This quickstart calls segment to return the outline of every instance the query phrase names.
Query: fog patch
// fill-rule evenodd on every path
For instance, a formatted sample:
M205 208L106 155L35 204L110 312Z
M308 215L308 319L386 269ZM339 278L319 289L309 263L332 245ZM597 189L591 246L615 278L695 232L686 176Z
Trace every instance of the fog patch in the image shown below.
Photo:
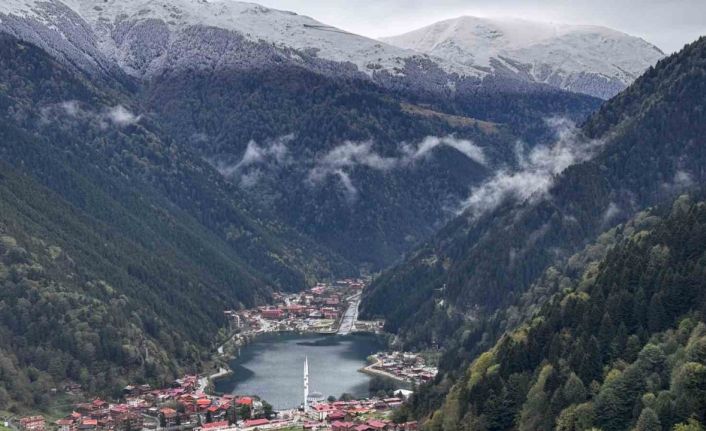
M372 142L370 141L359 143L348 141L343 144L334 148L317 161L315 166L309 172L308 179L313 182L317 183L323 180L330 175L335 175L349 183L346 188L350 186L354 189L350 180L350 176L342 169L347 168L353 168L357 166L363 166L377 170L389 170L395 167L397 163L397 159L390 157L385 157L381 156L372 150Z
M103 115L106 120L110 122L119 127L123 127L135 124L140 121L142 116L134 114L122 105L118 104L118 105L108 108Z
M604 226L608 224L619 215L620 215L622 211L620 207L614 202L610 202L608 206L604 212L602 216L602 223Z
M119 104L111 107L105 107L102 111L98 112L91 109L84 109L79 101L73 100L69 100L45 106L40 109L41 123L44 125L55 122L65 121L67 117L78 120L92 122L102 129L105 129L112 125L119 127L124 127L138 123L141 119L143 115L136 115L122 105Z
M247 188L256 185L265 175L265 171L269 169L289 162L289 151L287 145L294 137L291 133L268 141L265 145L260 145L253 140L249 141L243 155L234 163L223 157L212 157L206 159L220 174L227 178L234 180L242 186Z
M470 195L461 205L461 212L466 211L472 217L476 218L486 212L496 208L507 199L514 199L522 202L536 200L542 197L551 187L556 176L572 165L588 160L594 156L603 144L603 140L591 140L584 137L576 127L574 123L566 119L554 118L546 121L554 129L555 141L550 145L536 147L529 151L521 141L517 143L515 150L518 168L514 170L506 168L500 168L488 179L478 186L471 189Z
M667 182L662 185L662 189L668 193L673 194L678 193L693 187L695 184L693 177L690 173L682 170L677 170L671 182Z
M66 114L72 117L77 117L81 112L80 106L79 105L77 101L73 100L69 101L66 101L59 104L60 108L64 110Z
M334 172L339 178L342 185L344 189L346 197L349 201L353 201L357 198L358 192L357 188L354 186L349 174L342 170L338 170Z
M373 141L357 142L347 141L331 150L317 160L309 171L307 178L308 183L316 185L322 182L330 176L335 176L340 180L348 199L355 199L358 191L351 178L350 171L358 167L362 167L383 172L410 167L416 162L428 158L434 149L445 146L454 149L469 159L479 164L486 165L486 158L482 149L469 140L459 139L451 135L443 137L428 136L416 144L400 143L397 147L395 156L384 156L373 150Z
M408 163L429 156L434 149L443 146L447 146L456 150L468 158L482 165L486 165L487 163L485 155L482 149L469 140L463 139L458 139L450 135L443 137L429 136L423 139L416 147L406 144L401 144L402 152L406 155L403 159L403 163Z

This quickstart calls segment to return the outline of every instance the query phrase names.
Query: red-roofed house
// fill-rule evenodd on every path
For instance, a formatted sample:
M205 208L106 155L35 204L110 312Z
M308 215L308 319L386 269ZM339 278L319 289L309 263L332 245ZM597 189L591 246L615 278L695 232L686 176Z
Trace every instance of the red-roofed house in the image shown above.
M346 413L342 411L338 410L332 410L334 411L330 411L326 417L326 420L330 422L337 421L341 421L345 420L346 416Z
M228 421L217 421L219 422L214 422L203 424L201 428L202 430L206 430L213 431L229 428L229 424Z
M356 424L351 422L348 422L336 421L332 423L331 422L332 431L351 431L355 428Z
M108 408L109 404L105 401L98 398L91 403L95 409L101 409Z
M44 431L46 425L44 417L40 416L33 416L21 418L19 422L21 430L26 431Z
M178 415L176 410L171 408L162 408L159 412L164 418L165 423L167 427L176 425L177 421L177 417Z
M84 418L80 423L78 426L78 430L91 430L95 429L98 425L98 421L95 419Z
M241 397L236 400L236 404L241 405L243 405L252 406L253 402L253 399L250 397Z
M263 318L270 319L280 319L284 317L284 311L281 309L264 309L266 310L262 310L261 314Z
M270 421L266 419L249 419L244 421L244 427L247 428L259 426L267 425L271 422Z
M379 420L373 420L368 420L367 423L371 428L377 431L386 430L389 426L387 422Z
M60 419L55 422L58 427L59 431L69 431L73 429L74 421L70 419L66 418L62 419Z

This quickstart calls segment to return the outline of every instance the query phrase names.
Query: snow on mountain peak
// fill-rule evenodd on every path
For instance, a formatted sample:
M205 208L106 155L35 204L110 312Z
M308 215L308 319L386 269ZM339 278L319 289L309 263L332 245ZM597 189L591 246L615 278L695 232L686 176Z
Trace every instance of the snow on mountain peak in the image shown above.
M491 19L466 16L437 23L412 32L380 41L347 32L296 13L267 8L258 4L228 0L3 0L0 4L0 29L37 44L71 64L80 64L91 70L109 71L117 67L134 76L148 77L168 69L193 68L254 67L285 62L304 63L324 73L364 73L380 82L391 83L390 76L408 79L421 88L453 91L459 79L478 84L488 74L509 78L506 82L540 83L606 98L620 91L664 54L641 39L602 27L541 23L517 19Z
M175 34L195 26L216 28L234 32L253 42L266 42L277 48L303 50L322 59L355 64L358 70L370 75L375 71L385 70L394 75L401 73L407 59L426 57L419 53L341 30L296 13L268 8L254 3L220 0L5 0L0 6L0 19L2 14L34 18L53 26L48 9L56 9L57 5L66 6L83 18L96 33L98 39L96 43L109 57L115 57L122 66L120 58L123 53L115 34L116 26L128 23L143 23L149 20L164 23L173 38ZM443 70L467 76L480 76L481 71L453 64L438 64ZM136 72L128 67L128 74Z
M664 55L659 49L643 40L609 28L597 26L536 22L513 18L484 18L465 16L443 21L401 35L380 39L386 42L404 48L411 49L471 67L487 68L566 89L607 97L611 96L627 85ZM603 89L594 87L604 85Z

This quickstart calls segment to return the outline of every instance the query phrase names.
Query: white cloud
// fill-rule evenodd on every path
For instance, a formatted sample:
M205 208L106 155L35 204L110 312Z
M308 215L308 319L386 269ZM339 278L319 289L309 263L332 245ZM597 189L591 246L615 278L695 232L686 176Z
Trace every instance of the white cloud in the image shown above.
M608 206L604 212L602 216L602 224L607 225L616 217L622 212L621 208L614 202L610 202Z
M67 114L73 117L74 117L78 116L81 112L80 106L79 105L77 101L73 100L69 101L61 102L59 105L66 113Z
M105 119L111 122L117 126L122 127L134 124L140 121L142 115L135 115L125 107L121 105L117 105L108 109L107 109L104 115Z
M357 196L358 192L357 188L354 186L350 177L345 171L339 169L334 172L339 178L343 186L346 193L346 197L347 197L349 201L355 200Z
M356 197L357 189L353 183L348 170L361 166L380 171L387 171L407 167L416 162L429 157L434 149L444 146L452 148L477 163L485 165L486 159L482 149L469 140L459 139L452 136L439 137L433 136L428 136L415 145L403 143L398 146L399 155L394 157L383 156L375 152L372 148L372 141L358 142L347 141L343 144L331 150L318 160L313 168L309 171L308 180L315 185L330 176L337 176L340 180L349 197Z
M602 145L602 141L588 139L582 136L573 123L564 119L551 119L547 121L555 130L556 138L552 146L541 146L533 148L529 153L523 144L519 143L516 148L516 154L518 165L518 170L500 169L491 177L478 186L473 188L469 197L462 205L462 210L467 210L472 217L477 217L487 211L494 209L506 199L510 198L522 201L539 198L548 191L553 183L555 177L571 165L590 159Z
M389 157L384 157L379 155L372 150L372 142L370 141L359 143L348 141L343 144L331 150L318 161L315 166L309 173L309 180L316 182L320 181L333 174L338 175L343 180L343 173L349 184L347 188L353 187L348 174L343 171L343 168L351 168L357 166L363 166L378 170L388 170L394 168L397 163L397 159Z
M226 177L236 177L243 187L252 187L262 178L264 174L262 169L274 165L282 164L288 162L289 151L287 145L294 137L294 135L288 134L269 141L265 146L260 146L253 140L249 141L245 151L240 160L236 163L229 163L225 161L212 158L206 160L218 170L220 174ZM258 166L249 170L252 166Z
M429 155L433 149L442 146L447 146L455 149L463 154L468 158L484 166L487 162L483 150L479 147L475 145L472 141L463 139L458 139L453 136L438 137L434 136L428 136L421 141L415 148L407 144L402 144L402 149L406 156L405 161L409 162L414 161Z
M99 112L84 106L77 100L69 100L41 107L42 123L47 124L53 121L65 121L67 116L80 121L85 121L92 122L104 130L112 124L118 127L122 127L134 124L140 121L142 115L136 115L120 104L110 107L105 107Z

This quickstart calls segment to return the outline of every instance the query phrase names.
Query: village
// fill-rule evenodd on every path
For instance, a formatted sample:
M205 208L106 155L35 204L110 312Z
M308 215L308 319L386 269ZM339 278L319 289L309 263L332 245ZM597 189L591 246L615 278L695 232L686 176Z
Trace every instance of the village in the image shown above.
M51 423L41 416L28 416L4 425L18 431L117 431L162 430L228 431L258 429L288 429L346 431L389 431L416 430L416 423L394 424L391 420L392 414L412 392L408 390L398 390L394 396L339 400L306 398L299 409L276 411L264 400L252 395L213 394L207 393L212 380L228 374L229 370L222 368L215 374L206 376L186 375L175 381L170 387L155 389L146 384L125 386L119 402L111 403L98 398L75 404L70 414ZM275 332L297 332L322 334L381 333L383 321L358 321L357 314L362 291L368 283L365 279L345 279L330 283L318 283L307 291L289 294L274 294L274 304L245 310L225 310L230 334L227 341L218 348L217 356L224 358L231 354L226 349L236 348L252 340L259 334ZM369 358L373 363L360 370L370 374L379 374L400 381L416 384L428 381L436 375L436 369L425 365L420 356L409 353L394 352L390 353L380 352Z
M274 412L265 401L252 396L212 395L201 392L198 375L187 375L175 381L171 387L153 390L149 385L125 386L121 402L110 403L99 398L86 402L74 404L72 414L48 424L43 416L32 416L19 419L16 424L5 424L22 431L46 431L50 429L61 431L119 431L164 430L227 431L265 429L352 431L416 431L416 423L394 424L390 419L392 412L401 406L410 391L400 391L392 397L384 398L375 397L356 400L335 400L316 402L301 408Z
M380 352L374 355L369 358L370 365L366 366L362 371L371 374L387 377L414 385L418 385L432 381L436 376L438 372L437 368L426 363L425 359L422 355L414 353L393 351L394 352Z
M312 288L302 292L289 294L275 293L273 297L274 304L243 310L225 310L233 336L232 340L234 345L241 345L247 342L250 338L259 334L273 332L292 332L326 334L347 334L357 332L381 332L384 321L359 321L356 316L361 295L367 283L364 279L344 279L331 283L318 283Z

